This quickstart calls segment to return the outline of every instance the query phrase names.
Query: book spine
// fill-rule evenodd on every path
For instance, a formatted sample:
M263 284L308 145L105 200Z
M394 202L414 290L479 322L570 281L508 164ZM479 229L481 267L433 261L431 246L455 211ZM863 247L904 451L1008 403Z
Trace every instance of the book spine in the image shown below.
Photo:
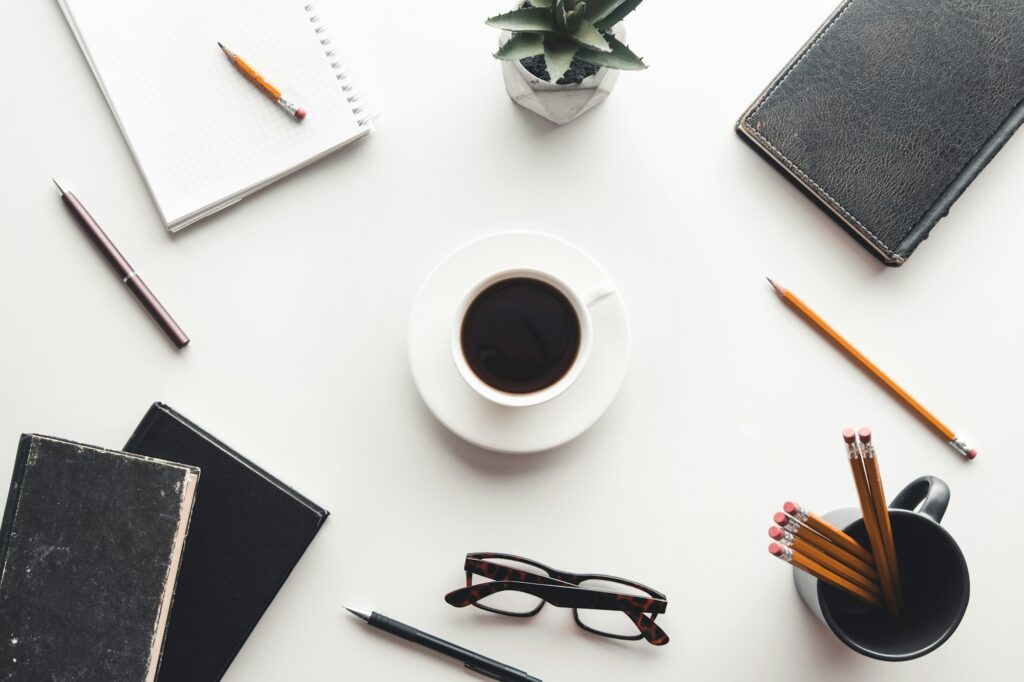
M23 434L20 439L19 446L14 465L8 497L2 523L0 523L0 585L3 581L3 576L6 571L7 556L21 492L24 477L33 440L32 436Z
M933 205L928 209L895 250L901 256L906 258L928 237L931 230L941 219L947 216L952 206L968 187L978 176L1005 145L1013 135L1024 123L1024 100L1022 100L1013 111L994 132L987 142L939 196Z

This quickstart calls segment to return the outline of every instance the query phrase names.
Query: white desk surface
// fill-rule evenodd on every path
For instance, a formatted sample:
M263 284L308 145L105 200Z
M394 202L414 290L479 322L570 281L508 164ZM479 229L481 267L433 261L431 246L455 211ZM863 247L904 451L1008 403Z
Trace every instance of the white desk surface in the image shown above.
M166 401L334 513L243 648L225 680L476 680L450 661L370 631L340 610L343 604L368 606L550 680L903 680L1019 679L1024 596L1018 582L1023 550L1016 517L1024 465L1019 436L1024 320L1020 193L1024 140L1012 140L903 270L885 269L735 137L733 122L834 7L834 0L704 3L648 2L628 21L631 43L652 68L624 75L609 101L565 128L555 128L507 100L493 52L498 33L482 22L508 2L383 3L319 0L346 12L351 43L382 112L378 134L173 237L166 234L107 106L54 1L8 3L0 27L4 90L0 180L4 214L0 255L0 473L6 481L20 432L39 432L119 448L153 400ZM630 311L635 351L623 389L603 420L575 442L543 455L511 457L480 451L446 432L425 409L413 386L406 356L406 322L418 287L437 262L468 239L524 226L563 236L595 255L620 286ZM789 571L765 552L771 514L789 497L822 512L856 503L838 434L843 426L864 424L875 429L890 493L923 473L943 477L954 493L945 525L959 540L972 572L972 602L958 633L936 653L906 665L888 665L857 656L839 643L798 601ZM550 608L528 623L446 606L441 597L463 584L463 554L482 550L515 552L570 570L615 573L656 586L671 598L661 622L673 641L665 648L603 640L576 629L568 611ZM768 273L794 289L953 426L973 435L981 457L969 465L778 301L763 278ZM54 175L79 195L194 340L176 354L78 232L55 194Z

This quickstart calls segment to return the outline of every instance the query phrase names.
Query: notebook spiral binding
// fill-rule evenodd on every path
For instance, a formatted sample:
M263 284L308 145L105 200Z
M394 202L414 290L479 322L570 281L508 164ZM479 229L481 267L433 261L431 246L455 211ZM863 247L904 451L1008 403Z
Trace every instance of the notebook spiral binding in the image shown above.
M338 82L360 127L371 127L373 115L362 99L358 85L351 77L350 71L336 48L332 46L332 41L316 10L316 2L311 2L304 5L308 18L328 60Z

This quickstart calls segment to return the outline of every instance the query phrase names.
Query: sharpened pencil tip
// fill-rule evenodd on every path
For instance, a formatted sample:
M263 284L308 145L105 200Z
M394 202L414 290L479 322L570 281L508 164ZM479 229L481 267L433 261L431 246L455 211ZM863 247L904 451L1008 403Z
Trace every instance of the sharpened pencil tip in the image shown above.
M218 45L222 50L225 49L223 44L222 43L218 41L217 43Z
M769 277L765 276L767 280L775 290L777 294L784 297L787 291L786 289Z

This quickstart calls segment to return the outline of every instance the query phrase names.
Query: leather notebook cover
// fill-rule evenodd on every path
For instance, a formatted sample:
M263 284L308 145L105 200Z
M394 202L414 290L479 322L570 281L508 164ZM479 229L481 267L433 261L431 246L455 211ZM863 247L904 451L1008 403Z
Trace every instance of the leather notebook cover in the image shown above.
M902 265L1024 120L1024 1L1011 0L850 0L844 2L741 118L737 127L740 135L887 265Z
M328 512L288 487L167 406L157 403L151 407L124 448L129 451L201 467L203 476L194 507L188 546L183 556L176 598L170 620L159 679L163 682L207 682L220 679L328 516Z
M37 435L23 435L20 442L0 536L0 680L126 680L151 682L155 679L199 475L195 468Z

